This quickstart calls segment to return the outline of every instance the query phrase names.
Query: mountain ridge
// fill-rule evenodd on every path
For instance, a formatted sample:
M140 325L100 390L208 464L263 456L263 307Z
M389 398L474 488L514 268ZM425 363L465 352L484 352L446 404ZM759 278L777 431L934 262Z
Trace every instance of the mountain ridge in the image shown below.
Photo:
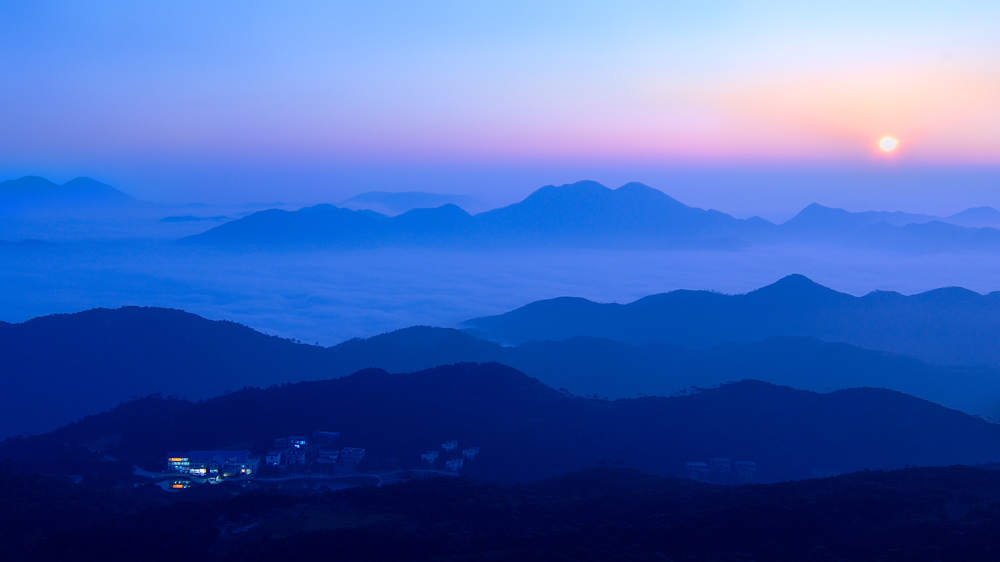
M535 340L558 340L576 336L590 336L638 344L658 342L701 348L728 342L748 342L779 335L815 337L827 341L843 341L863 348L897 352L940 365L1000 365L1000 352L993 343L1000 335L1000 290L984 295L964 289L938 289L910 296L875 291L860 298L828 289L800 275L788 276L771 285L740 295L682 290L648 296L627 304L602 303L562 298L533 302L501 315L471 319L459 325L485 338L514 345Z
M485 204L471 197L463 195L433 193L417 191L399 192L373 191L358 194L348 198L336 204L338 207L353 210L370 210L388 216L395 216L417 208L435 208L448 204L453 204L468 212L472 213L482 210Z
M87 177L78 177L60 185L38 176L25 176L17 179L0 182L0 201L8 214L12 211L19 213L78 208L109 207L109 208L138 206L144 203L111 186Z
M557 389L564 388L574 394L623 398L644 395L671 395L694 386L709 387L739 378L752 378L814 391L855 386L877 386L891 388L969 412L1000 418L1000 373L997 368L938 367L904 356L806 337L779 336L741 343L727 342L701 349L661 342L637 344L583 335L556 341L528 342L509 348L454 329L416 326L324 348L270 336L233 322L210 320L180 310L124 307L42 317L16 324L0 323L0 364L7 376L0 377L0 436L46 431L80 417L108 409L121 401L155 392L198 400L247 386L263 386L343 376L371 366L393 372L408 372L459 362L499 362L516 368ZM725 295L691 293L715 301Z
M469 246L478 248L540 246L564 246L642 248L699 248L732 249L746 246L809 242L868 246L918 252L941 251L952 249L1000 250L1000 229L962 227L931 216L880 212L853 213L812 203L787 222L777 225L760 218L739 219L719 211L688 206L661 191L633 181L613 190L591 180L541 187L517 203L471 215L458 217L447 205L422 210L423 221L394 220L414 211L375 222L347 214L348 210L326 205L305 208L281 216L267 215L246 217L186 238L185 242L230 245L248 244L293 246L422 245Z
M238 391L198 403L154 397L128 402L104 414L89 416L46 435L0 443L0 456L15 459L59 459L80 446L152 469L162 465L167 451L217 448L245 442L253 452L264 453L275 437L310 434L317 429L339 431L342 445L366 448L373 462L419 467L419 455L447 440L481 447L481 455L465 469L470 477L498 481L529 481L604 463L626 465L659 474L684 474L686 462L719 456L757 462L759 481L772 482L863 470L992 462L1000 459L1000 426L892 390L855 389L819 394L748 380L682 396L606 401L567 396L511 368L494 363L480 364L462 363L399 375L372 368L341 378Z

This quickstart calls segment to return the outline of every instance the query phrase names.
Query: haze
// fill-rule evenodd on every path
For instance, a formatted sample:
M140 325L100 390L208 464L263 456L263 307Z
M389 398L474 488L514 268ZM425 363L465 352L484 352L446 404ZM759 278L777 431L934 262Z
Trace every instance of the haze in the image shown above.
M84 3L8 2L0 16L0 101L0 178L36 174L61 182L82 175L96 177L142 199L172 203L278 201L300 204L339 201L364 190L426 191L472 195L496 205L516 202L541 185L592 179L611 185L640 180L692 204L746 216L786 219L811 201L858 210L897 210L943 214L978 205L1000 205L995 187L1000 156L1000 77L996 3L843 2L835 4L704 2L686 5L639 2L610 5L577 2L478 4L447 2L416 6L380 3L290 2L277 7L241 2L132 5L101 1ZM886 134L901 139L892 160L877 154L876 142Z
M993 561L1000 547L1000 11L995 2L546 2L257 2L72 2L7 0L0 7L0 550L4 560L307 561L322 555L353 562L581 560Z

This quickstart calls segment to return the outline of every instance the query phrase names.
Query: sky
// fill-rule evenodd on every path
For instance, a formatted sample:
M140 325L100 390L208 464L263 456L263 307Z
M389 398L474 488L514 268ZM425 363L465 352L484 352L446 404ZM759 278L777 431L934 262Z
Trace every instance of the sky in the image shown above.
M467 2L143 2L3 0L0 17L0 181L33 173L61 182L82 175L93 176L143 199L165 202L334 202L367 190L461 192L498 205L515 201L541 186L592 178L612 186L639 180L692 204L780 220L812 201L849 208L951 213L972 205L1000 205L1000 7L998 2ZM901 142L892 154L880 153L876 143L889 134Z

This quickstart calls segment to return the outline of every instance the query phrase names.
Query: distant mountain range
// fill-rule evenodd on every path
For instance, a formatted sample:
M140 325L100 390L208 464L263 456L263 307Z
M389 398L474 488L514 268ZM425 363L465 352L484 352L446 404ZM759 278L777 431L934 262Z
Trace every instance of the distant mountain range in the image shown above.
M987 206L968 209L945 217L922 214L909 213L898 211L893 212L883 211L869 211L849 213L851 220L868 224L876 224L882 221L895 226L905 226L911 224L921 224L938 221L971 228L1000 228L1000 211ZM830 209L839 211L839 209Z
M419 208L436 208L445 205L455 205L470 213L480 212L487 209L485 203L469 196L420 192L390 192L377 191L358 194L338 203L337 207L353 210L371 210L387 216L395 216Z
M57 212L64 213L77 210L91 210L95 208L125 208L143 205L140 201L108 185L86 177L79 177L61 185L56 184L44 178L33 176L26 176L18 179L0 182L0 214L8 216L22 214L32 214L44 212Z
M930 363L946 365L1000 365L1000 291L984 295L960 288L944 288L910 296L878 290L860 298L826 288L801 275L791 275L773 284L742 295L682 290L650 296L628 304L602 304L579 298L560 298L535 302L503 315L468 320L461 326L484 338L512 344L587 336L635 344L664 343L696 348L706 348L730 342L751 342L774 336L805 336L913 356Z
M1000 212L990 207L973 208L944 218L918 214L874 211L855 213L813 204L782 225L758 218L738 219L721 212L687 206L658 190L633 182L612 190L590 180L572 184L542 187L519 203L483 212L484 205L471 197L420 192L368 192L350 198L337 205L319 205L294 211L268 209L245 216L234 208L224 211L240 218L184 239L189 242L228 246L241 245L298 247L415 245L491 248L535 246L552 247L669 248L733 248L752 245L791 244L828 244L922 252L965 250L1000 251ZM132 216L121 211L156 212L157 206L137 200L108 185L81 177L60 186L41 177L28 176L0 183L0 214L20 222L0 230L1 238L18 239L42 236L46 232L73 232L71 238L82 238L87 230L102 229L102 224L61 224L59 220L102 217L120 222L149 221L145 214ZM223 215L204 216L176 215L157 219L174 225L223 220ZM131 228L123 223L113 228L119 238ZM31 224L32 217L48 219L46 224Z
M963 226L970 227L987 227L1000 229L1000 211L988 206L982 206L968 209L947 217L944 221Z
M750 378L812 391L870 386L894 389L970 413L1000 417L1000 373L997 368L936 367L908 357L803 337L789 337L761 332L720 332L745 343L714 342L698 350L663 341L625 343L604 337L572 336L556 341L532 341L508 348L454 329L413 327L365 339L354 339L326 349L262 334L233 322L208 320L179 310L127 307L42 317L18 324L0 324L0 437L44 432L89 414L99 413L125 400L157 392L198 400L241 388L340 377L372 366L392 372L409 372L457 362L499 362L518 369L556 389L566 389L575 395L617 398L664 395ZM739 299L709 294L712 299ZM938 342L934 345L960 345L954 342ZM708 313L687 311L692 317ZM577 328L589 327L582 319ZM566 319L556 314L554 323Z
M212 216L204 216L204 217L189 215L183 215L181 216L168 216L160 219L160 222L167 223L192 222L208 221L215 222L229 220L232 218L224 215Z
M722 213L689 207L654 189L638 184L628 184L613 191L594 182L580 182L572 185L543 187L521 202L472 216L453 204L431 209L416 209L392 218L370 211L352 211L327 205L320 205L293 212L265 211L228 223L187 239L193 242L222 244L295 245L426 244L494 246L534 244L561 246L584 244L611 246L623 244L686 245L731 247L736 242L735 235L747 229L764 228L770 224L761 219L741 220Z
M431 209L416 209L393 217L367 210L354 211L325 204L293 211L264 211L187 238L190 242L229 245L339 246L374 245L449 245L485 247L566 246L652 248L731 248L748 245L806 242L884 248L912 251L979 250L1000 250L1000 230L993 228L966 228L927 216L898 213L854 213L813 204L781 226L758 218L738 219L724 213L687 206L657 190L634 182L613 190L589 180L573 184L543 187L519 203L473 215L450 203ZM955 216L966 223L990 223L988 207Z
M511 368L493 363L446 366L411 374L391 374L373 369L338 379L239 391L199 403L151 397L134 401L36 438L9 440L0 445L0 457L38 462L83 448L153 469L161 467L167 451L243 446L262 454L276 437L330 430L341 432L340 444L365 448L373 462L386 466L417 467L420 453L438 448L446 440L480 447L481 454L463 471L470 476L495 481L531 480L600 464L621 464L660 474L685 475L685 463L717 457L755 461L760 481L798 479L860 470L979 463L1000 460L1000 426L896 392L878 389L855 389L819 394L747 380L681 397L604 401L567 396Z

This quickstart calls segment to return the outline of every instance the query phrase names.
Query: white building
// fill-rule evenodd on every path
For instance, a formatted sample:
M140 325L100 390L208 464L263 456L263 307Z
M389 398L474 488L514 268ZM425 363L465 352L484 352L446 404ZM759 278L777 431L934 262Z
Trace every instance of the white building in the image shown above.
M710 471L729 472L731 469L731 462L729 458L714 457L716 458L710 458L708 464Z
M359 448L345 447L340 451L339 460L340 464L346 466L356 466L365 458L365 449Z
M340 451L335 449L319 449L318 454L317 463L326 464L335 464L339 461Z
M741 483L750 483L756 481L756 464L752 461L737 461L734 465L734 469L736 473L738 481Z
M283 453L284 464L288 466L298 465L297 466L305 465L306 461L306 451L299 449L292 448L287 450Z
M703 462L688 462L686 465L689 477L691 480L704 482L708 480L708 475L709 469L707 464Z
M265 462L267 466L276 467L281 465L282 459L282 451L272 450L268 451L265 457Z

